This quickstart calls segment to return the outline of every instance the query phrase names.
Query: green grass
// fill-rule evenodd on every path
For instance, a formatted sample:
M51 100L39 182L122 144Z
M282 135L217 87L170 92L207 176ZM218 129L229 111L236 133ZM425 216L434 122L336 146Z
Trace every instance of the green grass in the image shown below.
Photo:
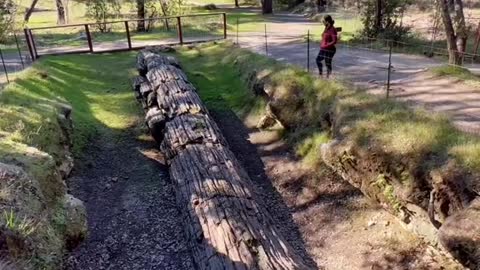
M268 17L265 17L260 14L256 13L240 12L233 12L227 14L227 23L229 31L237 31L237 19L238 21L238 32L253 32L262 31L264 28L264 24L269 22Z
M475 82L480 82L480 76L474 74L468 70L468 69L456 66L444 65L446 66L442 66L431 68L430 71L434 74L438 76L447 76L456 78L461 80Z
M234 67L232 62L225 61L224 57L227 52L227 48L221 45L207 46L209 45L189 50L187 49L182 50L177 54L182 63L189 63L183 65L191 82L196 86L203 100L209 108L220 110L231 109L241 115L245 115L260 109L264 105L263 101L255 97L252 93L245 91L246 87L245 81L240 79L237 72Z
M128 127L138 115L138 109L131 96L129 77L133 75L134 53L123 54L85 55L75 55L43 58L31 68L19 76L16 81L5 88L0 95L1 108L0 131L3 136L3 142L19 143L37 148L55 157L58 156L58 124L56 124L56 103L70 103L73 108L73 120L75 124L74 145L75 154L80 154L82 149L95 134L101 129L122 129Z
M32 267L24 269L54 269L60 264L65 245L64 226L65 213L63 196L67 193L64 181L58 173L57 168L66 157L64 137L58 116L64 104L70 104L73 109L71 116L74 124L73 133L73 151L75 157L83 157L85 146L98 136L107 136L114 132L120 132L136 124L140 118L141 112L131 90L130 77L134 77L135 52L95 55L75 55L51 57L43 57L30 68L21 73L13 82L0 92L0 162L19 166L28 173L29 179L17 179L19 183L2 183L0 211L4 210L4 218L0 223L30 243L32 250L18 250L19 259Z

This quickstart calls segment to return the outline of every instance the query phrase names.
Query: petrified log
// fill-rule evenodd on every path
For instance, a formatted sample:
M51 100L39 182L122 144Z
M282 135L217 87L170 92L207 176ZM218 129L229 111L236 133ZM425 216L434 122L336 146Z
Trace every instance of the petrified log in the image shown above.
M147 82L145 78L145 77L140 76L136 76L133 80L132 82L132 86L133 90L135 93L135 97L138 101L141 97L140 90L143 83Z
M179 80L188 81L186 76L183 71L173 66L169 65L162 65L149 70L146 76L148 80L153 85L151 86L155 89L160 85L166 82Z
M198 269L260 269L264 270L283 269L310 269L278 232L267 210L259 205L252 190L252 184L248 176L228 148L227 144L218 127L211 119L194 86L189 83L184 72L175 66L167 65L165 58L154 56L146 53L136 59L145 65L147 82L139 82L138 92L144 105L147 109L146 122L155 140L161 144L160 148L168 160L172 180L175 184L177 201L184 211L184 223L196 265Z
M194 114L201 113L206 113L208 112L197 93L193 91L184 91L177 89L179 91L174 91L165 84L161 85L157 88L157 103L159 107L163 110L168 118L172 118L178 115L186 113Z
M147 111L145 118L148 127L150 131L152 136L157 142L161 142L163 139L163 132L165 127L166 121L164 114L159 108L154 106Z
M188 146L171 161L170 174L176 186L176 195L178 204L182 206L187 235L198 269L288 269L309 269L295 253L291 247L277 231L266 209L256 203L255 196L251 191L252 185L247 175L228 148L221 145L209 145L193 144Z
M207 145L219 144L227 146L226 140L224 138L221 134L218 127L215 122L211 119L209 115L199 114L194 115L190 114L184 114L173 119L173 121L167 122L164 132L164 138L160 146L161 151L166 155L167 159L172 159L189 144L209 144Z
M147 50L142 50L137 56L136 66L137 70L141 76L146 76L147 72L155 67L163 65L171 65L180 68L178 61L174 57L170 56L161 55L153 53Z

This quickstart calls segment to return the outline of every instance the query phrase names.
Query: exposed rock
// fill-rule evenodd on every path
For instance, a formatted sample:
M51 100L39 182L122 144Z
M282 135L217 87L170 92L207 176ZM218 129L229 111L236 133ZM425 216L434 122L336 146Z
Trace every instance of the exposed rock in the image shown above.
M439 230L439 237L442 244L447 249L459 259L467 262L465 263L473 269L479 269L480 265L480 199L477 199L467 208L447 218L445 222Z
M67 194L64 199L65 213L66 229L65 233L67 248L71 249L77 246L80 242L84 240L87 235L87 216L85 207L82 201L76 198L69 194Z

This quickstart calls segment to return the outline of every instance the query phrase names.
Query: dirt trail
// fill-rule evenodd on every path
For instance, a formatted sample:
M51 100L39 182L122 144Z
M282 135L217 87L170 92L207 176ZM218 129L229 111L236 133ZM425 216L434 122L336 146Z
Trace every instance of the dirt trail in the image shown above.
M455 263L405 230L395 218L381 209L371 205L359 191L330 172L313 172L303 168L301 163L274 131L261 131L255 128L256 118L246 122L246 126L231 112L214 112L213 115L230 145L232 150L245 168L254 182L259 185L259 193L263 195L263 200L269 209L273 209L272 214L286 237L308 261L313 260L319 269L376 269L402 269L463 269ZM289 221L292 214L294 222Z
M67 269L91 270L106 269L193 269L190 252L187 248L179 213L176 205L173 187L169 180L168 171L163 164L154 142L136 139L145 132L135 126L127 130L117 131L100 131L99 137L86 149L84 158L77 161L75 171L69 181L69 187L74 195L85 202L88 214L89 230L89 238L67 258ZM151 137L145 134L145 138Z

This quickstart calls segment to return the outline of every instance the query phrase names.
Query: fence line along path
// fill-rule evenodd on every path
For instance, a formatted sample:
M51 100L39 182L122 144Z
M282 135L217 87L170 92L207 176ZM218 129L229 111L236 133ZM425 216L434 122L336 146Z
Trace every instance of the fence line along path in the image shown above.
M197 268L202 269L260 269L264 270L301 269L312 269L304 264L303 260L279 232L266 209L260 204L247 174L228 147L226 141L197 94L195 88L188 80L175 59L162 56L143 50L138 57L137 65L140 73L147 76L135 78L134 85L136 95L146 111L146 119L153 136L161 145L161 149L168 161L171 178L175 185L177 202L182 211L185 229Z
M25 28L24 32L30 55L34 60L43 55L54 55L86 53L98 53L124 51L141 49L149 46L160 45L171 45L203 42L219 40L227 38L227 26L226 13L202 13L188 15L159 17L153 18L102 22L96 23L73 24L30 28ZM145 30L139 31L139 24L144 26Z

